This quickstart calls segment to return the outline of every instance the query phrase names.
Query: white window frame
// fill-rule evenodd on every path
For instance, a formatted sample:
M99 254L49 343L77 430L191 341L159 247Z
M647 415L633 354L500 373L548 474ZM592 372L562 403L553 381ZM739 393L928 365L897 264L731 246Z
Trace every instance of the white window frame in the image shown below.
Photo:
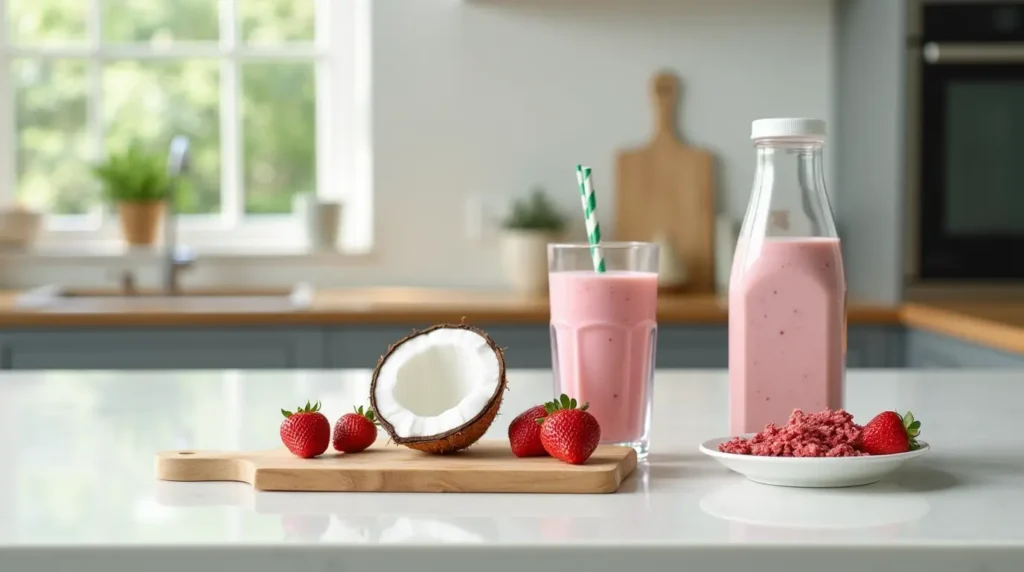
M279 46L247 46L240 41L238 0L219 0L220 42L176 42L166 47L147 44L102 44L102 0L80 0L89 3L89 42L65 45L17 46L9 43L7 0L0 0L0 200L8 202L15 200L16 121L11 61L19 58L84 59L90 67L90 96L87 120L96 160L103 151L102 100L102 64L118 60L186 60L192 58L217 59L220 63L221 214L213 215L178 215L177 223L179 241L199 250L292 252L302 250L303 234L295 215L245 215L244 210L244 183L241 145L244 135L238 104L241 96L240 65L250 62L313 61L316 71L316 186L319 197L344 202L342 230L339 246L343 252L357 253L369 250L372 234L369 125L369 0L316 0L315 39L313 43L292 43ZM45 247L75 247L76 252L95 248L105 252L120 240L116 217L98 215L48 216L40 244Z

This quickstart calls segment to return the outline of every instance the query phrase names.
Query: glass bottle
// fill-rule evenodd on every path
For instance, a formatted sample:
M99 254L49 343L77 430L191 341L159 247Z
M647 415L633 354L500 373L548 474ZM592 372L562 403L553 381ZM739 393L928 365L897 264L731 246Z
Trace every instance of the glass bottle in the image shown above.
M784 424L795 408L809 412L843 408L846 348L846 285L840 243L826 189L823 166L826 125L823 120L799 118L756 119L751 126L757 161L754 183L734 255L729 288L729 376L730 430L735 435L760 431L767 423Z

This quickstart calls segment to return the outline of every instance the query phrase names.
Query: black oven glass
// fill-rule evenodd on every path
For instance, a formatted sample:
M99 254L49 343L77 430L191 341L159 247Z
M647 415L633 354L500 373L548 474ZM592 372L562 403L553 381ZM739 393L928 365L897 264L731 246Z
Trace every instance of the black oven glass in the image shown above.
M919 277L926 278L999 280L1024 278L1024 76L1024 3L1016 6L987 3L938 3L925 5L919 65L921 73L919 153Z
M980 80L950 80L946 85L945 180L944 198L946 205L943 224L945 232L953 236L968 236L1024 234L1024 80Z

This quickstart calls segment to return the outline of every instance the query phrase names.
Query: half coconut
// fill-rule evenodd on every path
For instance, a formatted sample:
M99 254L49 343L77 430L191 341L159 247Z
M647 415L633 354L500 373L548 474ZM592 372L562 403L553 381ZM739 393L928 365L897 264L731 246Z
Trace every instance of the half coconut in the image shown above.
M506 373L503 352L486 333L472 326L443 324L412 334L391 346L375 368L370 389L370 401L381 425L395 443L426 452L442 454L457 451L473 444L485 433L497 415L506 386Z

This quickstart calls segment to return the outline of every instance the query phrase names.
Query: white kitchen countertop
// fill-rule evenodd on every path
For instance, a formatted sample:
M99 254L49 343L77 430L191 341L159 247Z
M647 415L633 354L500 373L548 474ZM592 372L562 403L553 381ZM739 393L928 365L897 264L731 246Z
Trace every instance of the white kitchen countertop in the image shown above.
M634 569L709 570L950 571L1018 572L1024 568L1024 438L1016 431L1024 399L1024 371L883 371L855 370L848 375L848 409L862 422L881 409L913 410L933 451L877 485L835 490L786 489L750 483L696 452L698 442L727 432L725 371L659 371L656 380L652 454L616 495L524 495L253 492L245 483L162 483L153 477L154 453L167 449L261 449L278 446L279 410L318 397L331 420L366 399L369 371L157 372L5 372L0 375L0 572L146 570L153 572L193 570L398 570L630 570ZM550 395L550 371L512 371L506 400L489 436L503 437L508 422L522 410Z

